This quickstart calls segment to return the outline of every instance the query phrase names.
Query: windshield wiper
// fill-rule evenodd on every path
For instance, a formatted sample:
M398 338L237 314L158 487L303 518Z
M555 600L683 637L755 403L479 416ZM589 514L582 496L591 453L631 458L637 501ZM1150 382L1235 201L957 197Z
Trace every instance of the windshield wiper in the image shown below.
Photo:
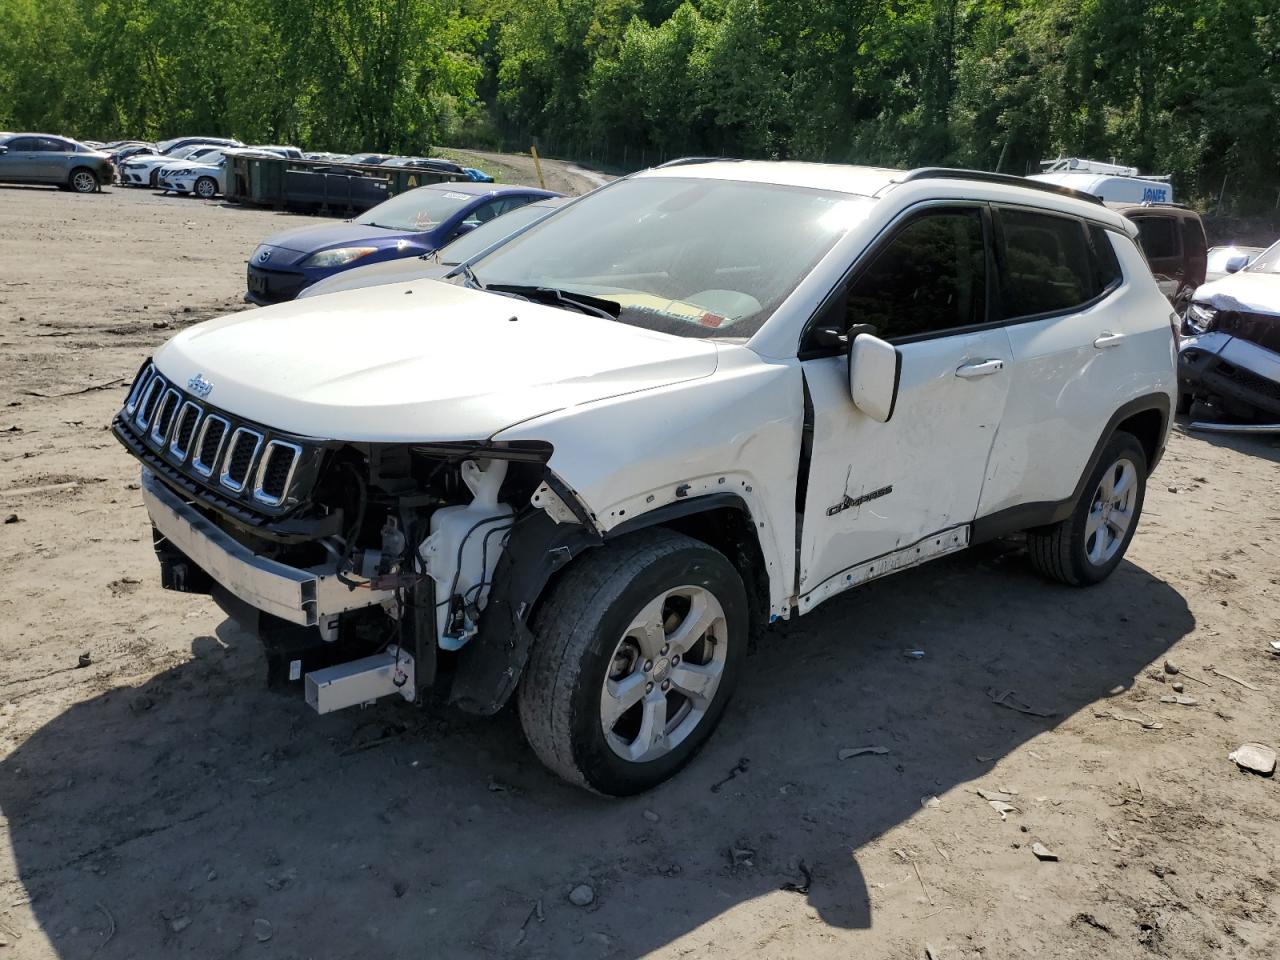
M621 311L621 304L616 301L597 297L581 293L543 286L510 284L490 284L481 288L493 292L506 293L532 301L569 306L577 309L581 312L592 314L608 320L617 320Z

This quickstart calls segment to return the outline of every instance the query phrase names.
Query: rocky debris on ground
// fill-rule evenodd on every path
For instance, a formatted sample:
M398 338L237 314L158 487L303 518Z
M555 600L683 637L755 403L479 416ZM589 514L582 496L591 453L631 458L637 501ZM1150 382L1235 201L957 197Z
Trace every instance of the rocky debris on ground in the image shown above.
M262 918L254 919L253 926L253 931L255 938L259 942L267 942L273 937L273 925L267 920Z
M1247 742L1228 755L1228 759L1232 760L1242 769L1256 773L1263 776L1270 776L1275 772L1277 761L1277 754L1275 750L1267 745L1255 742Z
M838 760L845 760L864 755L885 755L890 752L888 748L876 745L862 747L841 749L838 753Z
M593 888L586 884L579 884L572 889L568 895L568 900L576 906L585 907L593 903L595 899L595 894Z
M1031 846L1032 853L1041 861L1059 861L1059 855L1052 851L1039 841L1035 841Z

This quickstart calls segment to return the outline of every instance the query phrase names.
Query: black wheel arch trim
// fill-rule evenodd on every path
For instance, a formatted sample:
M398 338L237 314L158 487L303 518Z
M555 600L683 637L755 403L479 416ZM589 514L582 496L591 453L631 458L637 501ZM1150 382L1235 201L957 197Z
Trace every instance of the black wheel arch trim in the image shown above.
M1168 394L1154 393L1132 399L1115 411L1102 431L1070 497L1059 501L1046 501L1021 504L975 519L971 531L971 544L988 541L1024 530L1058 523L1070 516L1075 505L1083 494L1085 485L1101 458L1103 451L1121 423L1137 414L1155 410L1161 414L1161 422L1158 441L1154 453L1148 465L1148 476L1154 469L1162 457L1170 419L1171 407Z
M728 507L750 515L746 502L736 494L726 492L680 499L629 519L601 535L585 524L559 524L540 509L523 521L496 564L489 601L481 615L477 637L460 650L448 699L462 710L486 717L500 712L514 692L527 663L534 636L528 624L531 612L555 575L582 552L640 531L684 517Z

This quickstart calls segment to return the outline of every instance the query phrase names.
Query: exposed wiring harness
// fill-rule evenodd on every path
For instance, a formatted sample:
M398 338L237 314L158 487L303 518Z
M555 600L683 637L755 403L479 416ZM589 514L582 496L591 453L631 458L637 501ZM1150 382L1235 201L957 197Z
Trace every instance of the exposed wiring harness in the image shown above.
M343 553L336 566L336 578L352 592L363 584L346 576L355 546L356 540L360 533L362 527L368 499L368 490L366 482L359 472L350 462L344 461L342 465L354 477L359 488L359 498L355 521L344 544Z

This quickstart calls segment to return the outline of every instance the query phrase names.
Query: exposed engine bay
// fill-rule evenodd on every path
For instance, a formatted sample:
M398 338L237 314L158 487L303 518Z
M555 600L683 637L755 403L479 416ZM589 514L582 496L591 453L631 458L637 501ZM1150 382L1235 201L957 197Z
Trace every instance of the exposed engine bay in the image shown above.
M536 443L371 444L324 441L281 434L206 406L189 390L173 387L150 364L143 369L113 425L115 435L144 465L144 495L151 509L164 587L211 594L240 625L258 635L266 646L269 684L298 684L308 675L307 696L320 711L367 700L382 674L406 700L467 661L466 675L476 677L473 710L491 713L509 693L500 680L512 667L518 676L527 605L520 602L522 579L540 586L558 565L598 538L592 519L546 467L552 448ZM514 537L523 537L525 554L538 557L541 574L523 575L508 549ZM467 652L484 620L489 654ZM347 685L351 694L323 696L328 682ZM470 680L452 693L466 706ZM217 555L198 555L210 542L217 545Z

